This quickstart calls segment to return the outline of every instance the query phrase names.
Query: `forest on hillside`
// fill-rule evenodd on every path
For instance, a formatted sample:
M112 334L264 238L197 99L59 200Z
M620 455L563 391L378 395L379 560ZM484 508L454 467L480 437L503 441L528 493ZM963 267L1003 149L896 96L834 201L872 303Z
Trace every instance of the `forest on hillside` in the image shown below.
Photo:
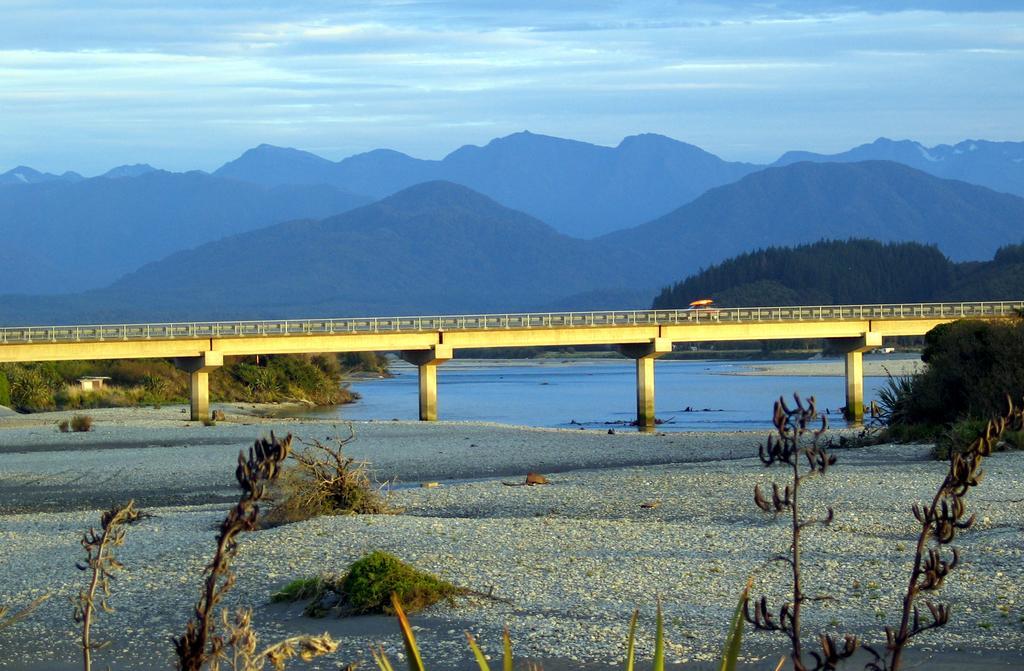
M1010 245L999 248L992 261L955 263L933 246L910 242L886 243L863 239L829 240L792 247L771 247L742 254L715 265L663 289L653 302L654 309L685 308L695 299L712 298L719 307L748 306L929 302L960 300L1014 300L1024 297L1024 245Z

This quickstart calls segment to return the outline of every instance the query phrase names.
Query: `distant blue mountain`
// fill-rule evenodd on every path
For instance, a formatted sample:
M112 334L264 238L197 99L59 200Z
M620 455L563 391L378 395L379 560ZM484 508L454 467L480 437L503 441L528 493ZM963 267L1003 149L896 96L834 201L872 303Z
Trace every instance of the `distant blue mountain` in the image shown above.
M105 288L70 297L0 297L0 322L202 319L484 312L543 309L574 310L647 306L655 289L750 249L855 237L933 244L959 262L990 258L997 247L1024 239L1024 198L957 181L941 179L894 162L870 161L858 163L801 163L764 170L712 190L677 210L643 225L590 240L572 238L519 211L515 211L461 185L445 182L421 183L379 201L326 219L292 221L215 240L146 265ZM266 188L230 181L250 189Z
M391 150L375 150L334 163L308 152L265 145L249 150L213 174L268 185L293 184L329 184L379 198L424 181L443 180L464 185L505 205L541 219L559 231L577 237L588 238L641 223L684 204L710 188L728 183L760 168L752 164L727 162L694 146L659 135L647 134L627 137L615 148L530 133L525 131L493 140L483 147L466 145L438 161L417 159Z
M102 177L76 180L54 179L0 186L0 229L3 233L3 244L23 252L18 257L46 258L45 273L4 273L3 291L13 293L56 293L102 286L150 261L233 234L292 219L308 217L321 218L365 204L370 200L330 186L265 186L214 177L200 172L172 173L132 167L122 172L141 172L140 176Z
M869 144L864 144L842 153L828 155L802 151L791 151L784 154L772 165L783 166L802 161L825 162L856 162L870 160L882 160L898 162L939 177L959 180L987 187L997 191L1024 196L1024 142L994 142L982 140L966 140L955 145L942 144L930 148L911 140L895 140L880 138Z
M124 165L113 168L100 176L102 177L112 179L131 178L140 176L157 170L148 164L134 164L132 165Z
M660 218L630 230L613 233L598 239L620 249L644 250L650 267L660 272L674 269L676 281L708 266L753 249L815 242L822 239L868 238L884 242L910 241L934 245L956 262L989 259L1000 246L1024 240L1024 198L955 180L944 180L892 161L866 161L855 163L826 163L800 162L751 174L735 183L713 189L692 202Z
M34 184L55 181L75 182L84 179L80 174L70 171L65 172L61 175L57 175L50 173L42 173L30 167L24 166L19 166L0 175L0 185L11 185Z

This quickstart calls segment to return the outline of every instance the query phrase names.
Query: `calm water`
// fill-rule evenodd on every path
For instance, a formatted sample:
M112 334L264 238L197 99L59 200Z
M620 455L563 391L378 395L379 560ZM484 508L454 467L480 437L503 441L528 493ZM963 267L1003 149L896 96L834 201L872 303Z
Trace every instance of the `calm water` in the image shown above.
M579 425L589 428L601 428L635 420L635 367L632 361L535 361L455 360L438 367L438 411L440 419L500 422L509 424L569 428ZM758 430L768 427L772 403L780 394L790 395L795 391L817 398L820 409L832 409L831 421L838 425L842 420L836 409L845 404L844 377L736 376L729 373L755 366L760 362L660 361L656 365L656 415L664 421L659 430ZM320 417L360 420L416 419L418 410L418 388L416 368L399 362L392 365L393 378L354 382L351 387L363 396L358 403L310 413ZM865 399L874 398L885 378L866 377Z

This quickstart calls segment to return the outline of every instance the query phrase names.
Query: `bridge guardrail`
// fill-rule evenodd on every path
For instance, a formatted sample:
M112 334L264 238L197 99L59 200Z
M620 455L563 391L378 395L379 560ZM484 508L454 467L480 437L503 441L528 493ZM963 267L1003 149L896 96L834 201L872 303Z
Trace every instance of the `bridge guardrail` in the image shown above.
M1009 317L1024 309L1024 301L984 302L719 308L676 310L602 311L428 316L273 320L220 322L183 322L144 324L12 327L0 328L0 345L52 342L87 342L109 340L136 340L344 334L349 333L403 333L421 331L451 331L556 327L565 328L637 325L659 325L864 319L913 319L979 317Z

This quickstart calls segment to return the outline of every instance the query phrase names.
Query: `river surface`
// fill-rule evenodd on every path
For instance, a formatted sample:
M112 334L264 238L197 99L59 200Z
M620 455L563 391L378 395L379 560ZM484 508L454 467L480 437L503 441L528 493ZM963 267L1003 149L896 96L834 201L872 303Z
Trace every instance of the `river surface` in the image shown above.
M447 362L438 368L438 412L440 420L485 421L528 426L570 428L579 426L592 429L628 425L636 416L634 362L626 360L459 360ZM831 410L830 419L836 426L844 424L838 409L845 404L845 384L843 376L740 375L734 373L777 362L667 361L656 362L656 416L662 421L659 431L757 430L769 427L773 401L781 394L815 396L820 410ZM355 404L311 411L308 416L357 420L417 419L418 409L418 385L416 368L402 362L392 363L393 378L354 381L350 387L362 396ZM877 397L877 389L885 384L885 377L864 377L865 403ZM787 369L806 362L786 361Z

